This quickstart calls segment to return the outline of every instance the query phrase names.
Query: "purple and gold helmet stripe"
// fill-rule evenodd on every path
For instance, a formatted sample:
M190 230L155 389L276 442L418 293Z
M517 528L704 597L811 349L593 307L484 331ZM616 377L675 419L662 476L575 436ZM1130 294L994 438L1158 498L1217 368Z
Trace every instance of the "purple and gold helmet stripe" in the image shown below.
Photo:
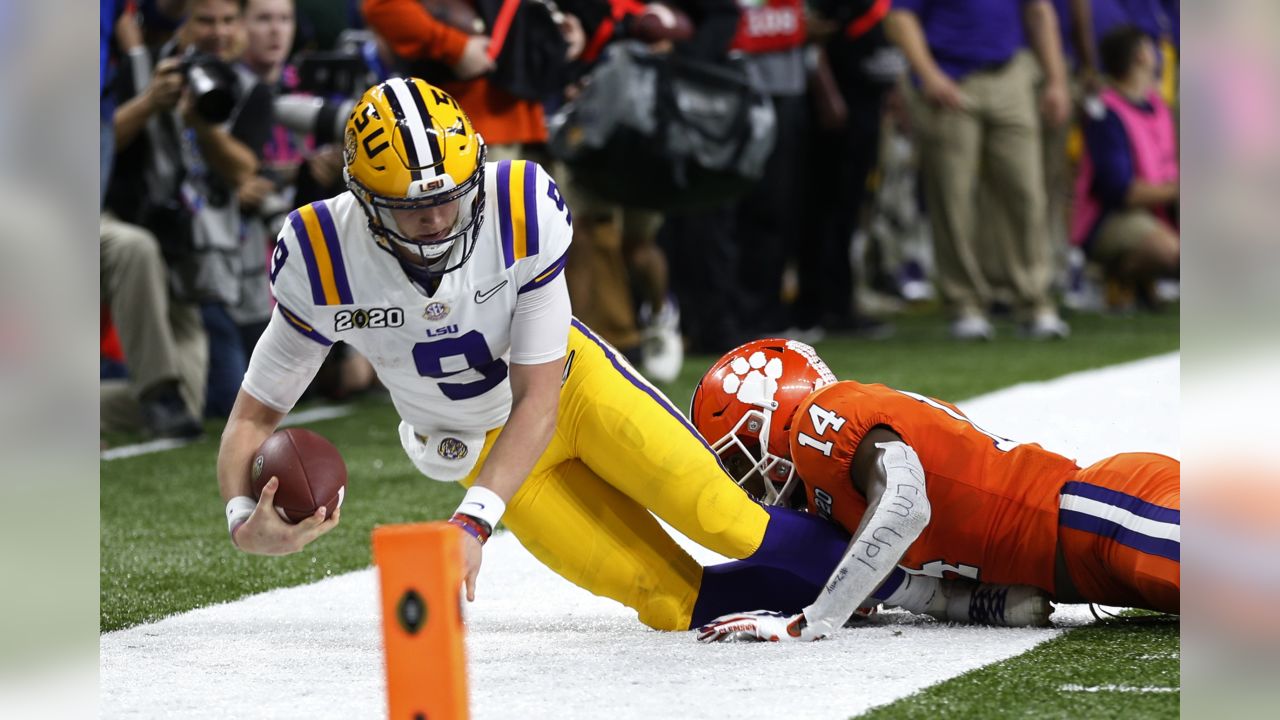
M322 200L295 210L290 216L290 221L297 235L311 283L313 299L317 305L329 305L350 304L354 302L348 281L340 244L331 214Z
M422 180L421 168L423 164L420 158L415 140L413 129L421 125L421 118L416 122L406 122L406 114L400 95L404 90L405 82L397 77L385 83L387 100L393 112L406 153L412 181Z
M499 206L499 218L506 268L517 261L537 254L539 247L539 238L536 195L537 167L535 163L523 160L499 163L497 187Z
M567 262L567 258L568 252L566 251L561 257L556 260L545 270L533 279L518 289L518 294L539 288L549 283L562 272Z
M289 324L292 327L303 335L316 342L326 347L332 345L332 341L323 336L310 325L304 321L294 313L277 301L277 308L282 316Z
M420 117L424 119L426 131L426 147L431 157L430 166L434 168L437 177L444 172L442 164L443 158L441 146L441 140L430 121L432 117L426 107L424 98L418 82L410 81L407 84L414 105Z

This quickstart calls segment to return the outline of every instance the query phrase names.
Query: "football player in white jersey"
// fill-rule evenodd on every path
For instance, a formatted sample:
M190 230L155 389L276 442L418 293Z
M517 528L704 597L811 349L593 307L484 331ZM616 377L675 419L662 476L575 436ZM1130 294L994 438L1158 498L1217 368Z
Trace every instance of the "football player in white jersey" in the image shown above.
M294 211L280 234L270 275L278 304L253 356L222 438L217 471L233 543L244 552L272 555L294 553L338 524L340 510L326 518L323 508L297 525L285 524L273 509L274 479L256 502L250 496L250 458L304 391L334 341L346 341L371 361L402 419L399 438L420 472L438 481L459 481L470 489L450 521L466 534L465 584L471 600L485 542L501 518L533 555L574 583L636 609L641 620L655 629L682 630L744 607L800 608L816 594L848 544L843 531L813 516L756 503L726 474L716 455L678 410L572 314L562 271L572 234L572 216L551 176L529 161L486 163L483 141L453 97L420 80L395 78L369 89L355 106L345 132L345 176L349 192ZM660 527L654 514L716 553L747 561L703 569Z

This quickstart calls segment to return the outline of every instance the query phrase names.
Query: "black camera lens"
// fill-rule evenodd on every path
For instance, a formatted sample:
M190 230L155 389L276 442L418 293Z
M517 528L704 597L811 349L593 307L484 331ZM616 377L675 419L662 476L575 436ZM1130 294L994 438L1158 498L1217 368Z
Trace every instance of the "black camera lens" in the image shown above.
M214 57L207 55L197 55L187 59L184 64L187 84L192 97L196 113L205 121L214 124L224 123L230 118L237 101L238 80L234 70L230 66Z
M229 87L219 84L213 75L200 65L194 65L188 70L187 77L197 113L208 122L217 124L225 122L230 118L234 105L234 96Z

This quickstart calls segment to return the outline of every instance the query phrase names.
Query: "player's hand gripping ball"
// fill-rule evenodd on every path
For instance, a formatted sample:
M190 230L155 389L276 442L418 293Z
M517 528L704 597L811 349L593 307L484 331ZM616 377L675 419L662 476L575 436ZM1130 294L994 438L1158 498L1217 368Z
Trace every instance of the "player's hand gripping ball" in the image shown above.
M326 506L326 517L331 517L343 501L347 480L347 468L339 452L328 440L314 432L297 427L276 432L261 444L254 457L251 466L252 492L255 500L259 498L265 485L273 476L278 477L279 483L274 499L275 509L285 521L292 524L312 516L321 505Z

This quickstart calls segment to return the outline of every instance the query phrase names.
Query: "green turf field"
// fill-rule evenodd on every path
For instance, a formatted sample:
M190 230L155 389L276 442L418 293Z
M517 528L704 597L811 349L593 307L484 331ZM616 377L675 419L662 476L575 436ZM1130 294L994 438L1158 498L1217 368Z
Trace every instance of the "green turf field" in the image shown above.
M366 567L370 564L369 537L373 524L438 519L452 511L462 494L459 485L434 483L419 476L399 447L394 410L387 399L375 396L357 400L350 415L308 425L335 442L347 461L351 479L340 526L323 539L324 552L305 552L286 558L256 558L237 552L228 541L214 474L219 424L209 424L207 439L175 450L101 463L101 631L116 630L206 605ZM946 339L943 324L932 314L911 315L896 321L897 335L883 342L833 338L816 346L838 376L883 383L955 401L1011 385L1172 351L1178 348L1178 315L1172 312L1157 315L1071 317L1074 335L1070 341L1040 344L1017 339L1010 324L1000 325L1001 338L986 344L957 344ZM1177 686L1178 629L1172 625L1077 630L1028 654L1001 664L1018 670L1020 682L987 667L882 710L874 717L895 717L966 706L990 716L989 693L1019 702L1009 714L1065 715L1057 685ZM1075 717L1137 717L1124 709L1166 717L1177 712L1177 693L1078 692L1097 705L1069 705L1091 710ZM690 357L680 378L665 389L677 405L685 409L697 379L715 358ZM1064 666L1063 655L1094 658L1076 674L1047 672ZM139 440L122 436L104 438L111 445ZM1140 662L1131 658L1152 654L1161 659Z
M1179 629L1178 620L1135 613L1128 617L1107 620L1069 632L1018 656L965 674L859 716L868 720L935 719L966 717L998 718L1021 717L1056 718L1124 718L1134 720L1178 717L1180 696Z

